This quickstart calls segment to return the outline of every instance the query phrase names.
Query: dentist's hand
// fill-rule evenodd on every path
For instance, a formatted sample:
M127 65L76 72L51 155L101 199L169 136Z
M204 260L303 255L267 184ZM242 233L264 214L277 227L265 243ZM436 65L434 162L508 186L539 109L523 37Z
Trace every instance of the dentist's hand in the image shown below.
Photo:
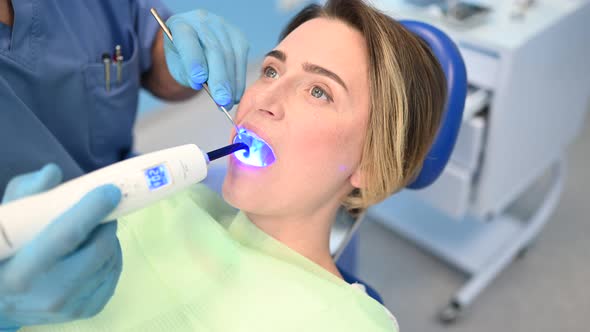
M176 81L185 86L200 90L203 83L207 82L213 97L217 104L230 108L240 100L244 92L246 80L247 58L249 47L244 35L238 30L215 15L202 10L197 10L172 16L168 19L167 24L175 42L171 42L166 35L164 45L166 60L169 70Z
M122 267L122 257L121 250L116 234L116 222L100 224L101 220L107 216L119 203L121 196L120 190L112 185L105 185L91 191L69 210L53 221L32 240L13 256L0 262L0 331L14 331L23 326L64 322L93 316L101 311L114 292ZM59 184L62 178L61 171L57 166L50 164L38 171L13 178L6 188L3 203L47 190Z

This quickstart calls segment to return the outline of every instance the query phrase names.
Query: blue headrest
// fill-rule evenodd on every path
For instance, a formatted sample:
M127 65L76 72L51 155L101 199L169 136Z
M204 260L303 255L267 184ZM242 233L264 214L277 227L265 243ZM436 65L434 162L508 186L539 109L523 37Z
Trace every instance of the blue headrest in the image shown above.
M458 49L452 40L444 33L435 27L421 22L401 19L400 23L408 29L426 41L437 58L446 76L448 92L447 101L441 125L431 148L423 164L422 170L417 177L407 188L414 189L421 189L433 183L443 171L449 159L455 143L461 123L467 90L467 76L464 62Z

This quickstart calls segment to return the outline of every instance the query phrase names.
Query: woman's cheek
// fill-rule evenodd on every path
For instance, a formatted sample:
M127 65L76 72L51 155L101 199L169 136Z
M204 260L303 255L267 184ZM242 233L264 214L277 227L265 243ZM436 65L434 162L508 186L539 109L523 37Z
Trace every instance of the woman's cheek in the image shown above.
M346 147L340 146L337 131L331 128L325 128L319 120L308 121L305 126L301 126L299 130L291 131L295 133L299 131L300 134L297 134L297 138L293 140L294 144L293 151L296 151L298 157L306 162L325 164L334 158L334 154L342 153Z

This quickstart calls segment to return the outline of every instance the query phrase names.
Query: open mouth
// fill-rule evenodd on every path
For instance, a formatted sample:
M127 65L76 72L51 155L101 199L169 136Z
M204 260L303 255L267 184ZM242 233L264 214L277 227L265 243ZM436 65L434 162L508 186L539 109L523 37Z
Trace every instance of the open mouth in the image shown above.
M275 155L270 145L254 133L247 129L243 128L239 128L239 131L232 141L235 143L244 143L249 147L249 151L241 150L234 153L234 154L239 161L246 165L257 167L265 167L270 165L276 161Z

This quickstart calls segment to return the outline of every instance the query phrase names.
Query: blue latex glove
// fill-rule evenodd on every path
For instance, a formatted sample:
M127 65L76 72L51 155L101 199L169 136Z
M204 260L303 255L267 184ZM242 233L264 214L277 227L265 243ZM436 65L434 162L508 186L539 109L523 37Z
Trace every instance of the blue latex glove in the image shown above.
M166 35L164 45L167 64L172 76L181 84L198 90L202 88L202 84L207 82L213 97L216 103L230 109L239 102L245 90L247 62L247 57L249 45L244 36L239 30L224 21L220 17L202 10L197 10L172 16L168 19L167 23L174 40L173 44Z
M98 224L120 203L121 191L113 185L105 185L90 191L80 201L50 224L36 237L13 256L0 262L0 331L15 331L21 326L56 323L94 316L101 311L113 293L122 268L122 257L121 250L116 234L117 223ZM62 172L56 165L49 164L39 171L19 176L12 179L8 185L3 199L3 203L52 188L61 182Z

